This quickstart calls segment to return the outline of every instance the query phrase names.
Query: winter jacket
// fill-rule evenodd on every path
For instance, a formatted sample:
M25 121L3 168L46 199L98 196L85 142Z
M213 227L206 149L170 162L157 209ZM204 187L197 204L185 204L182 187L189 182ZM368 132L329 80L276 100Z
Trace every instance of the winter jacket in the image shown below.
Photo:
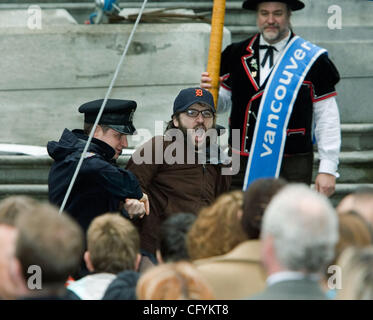
M184 151L184 163L180 163L168 164L163 160L161 164L156 164L156 150L161 151L162 157L173 142L167 141L161 136L157 136L148 141L133 154L127 165L127 169L133 172L139 180L143 192L148 195L150 204L150 214L139 221L139 227L141 242L141 248L146 251L153 254L155 253L158 238L159 226L166 218L175 213L186 212L197 214L200 209L211 204L217 196L229 190L231 179L231 175L222 175L222 170L225 165L219 160L214 161L210 158L205 161L205 164L198 164L196 159L195 164L187 164L187 150L185 146ZM149 164L136 164L137 160L142 157L147 157Z
M76 180L64 209L80 224L84 231L88 230L89 225L94 218L107 212L118 212L120 209L120 202L128 198L133 198L140 199L143 195L136 177L130 172L116 166L113 157L115 153L114 149L103 141L93 138ZM59 141L52 141L48 142L47 149L49 154L54 160L48 177L49 197L50 202L60 207L72 178L85 145L88 138L81 130L75 130L71 131L65 129Z

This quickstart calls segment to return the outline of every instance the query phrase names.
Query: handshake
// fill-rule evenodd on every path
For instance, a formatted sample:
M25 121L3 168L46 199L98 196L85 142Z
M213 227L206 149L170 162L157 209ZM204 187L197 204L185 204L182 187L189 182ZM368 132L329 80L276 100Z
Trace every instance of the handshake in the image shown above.
M148 196L144 193L143 192L143 196L140 200L134 199L126 199L124 205L124 209L128 212L130 219L133 219L134 217L143 218L145 214L149 215L150 210L149 209L149 203Z

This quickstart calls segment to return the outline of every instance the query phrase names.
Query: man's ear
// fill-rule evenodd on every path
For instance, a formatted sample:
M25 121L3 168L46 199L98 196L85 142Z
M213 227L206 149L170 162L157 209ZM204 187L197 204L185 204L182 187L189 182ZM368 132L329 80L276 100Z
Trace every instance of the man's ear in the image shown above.
M237 216L238 220L241 220L243 215L243 210L241 209L240 208L237 212Z
M139 270L141 259L141 254L138 253L136 256L135 263L135 269L133 270L137 271Z
M103 132L102 127L99 125L97 125L93 136L94 138L98 138L98 139L102 136Z
M94 270L93 264L92 264L89 251L85 251L84 256L84 260L88 270L91 272L95 271Z
M16 290L14 293L17 297L26 296L28 292L29 291L26 283L26 279L24 278L23 269L21 264L19 260L15 257L13 257L11 261L10 266L9 272L10 278Z
M164 263L161 253L159 249L157 249L156 252L156 257L159 264L163 264Z
M172 116L172 120L175 127L178 128L179 126L179 122L176 117L177 116Z

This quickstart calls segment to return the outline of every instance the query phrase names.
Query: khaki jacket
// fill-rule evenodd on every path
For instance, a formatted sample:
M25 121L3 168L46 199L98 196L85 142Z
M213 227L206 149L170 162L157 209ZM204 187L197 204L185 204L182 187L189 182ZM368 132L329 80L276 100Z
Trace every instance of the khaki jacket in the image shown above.
M202 275L209 283L215 295L216 299L241 299L260 292L266 288L265 282L266 276L260 261L260 240L249 240L240 244L227 254L193 261Z

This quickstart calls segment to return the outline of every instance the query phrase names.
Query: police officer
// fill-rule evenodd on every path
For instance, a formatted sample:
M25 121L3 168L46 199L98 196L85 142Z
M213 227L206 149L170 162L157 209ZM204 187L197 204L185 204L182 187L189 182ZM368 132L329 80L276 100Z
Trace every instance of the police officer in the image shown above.
M133 115L137 106L135 101L112 99L108 99L103 113L94 133L93 137L65 207L66 211L80 224L84 231L88 229L90 222L97 216L107 212L116 212L120 211L126 216L131 218L135 216L142 217L150 211L147 196L143 193L135 176L129 171L118 167L115 162L124 148L128 147L127 135L132 135L135 131L132 121ZM48 175L49 201L60 207L62 203L94 123L103 101L100 99L83 104L79 109L79 113L84 113L84 130L71 130L65 129L59 141L49 141L47 147L48 153L55 160Z

